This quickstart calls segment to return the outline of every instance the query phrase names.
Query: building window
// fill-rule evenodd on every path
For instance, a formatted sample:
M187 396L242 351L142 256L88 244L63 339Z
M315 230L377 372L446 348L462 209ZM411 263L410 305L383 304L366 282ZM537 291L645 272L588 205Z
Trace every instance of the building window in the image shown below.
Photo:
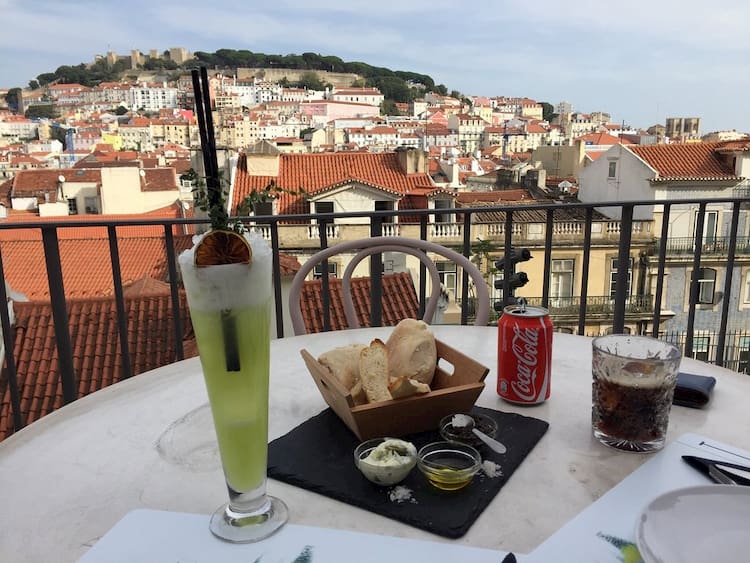
M750 374L750 337L744 336L745 337L740 337L738 345L738 366L737 371L741 373Z
M84 197L85 210L87 214L99 214L98 198L94 197Z
M374 201L374 211L392 211L394 208L394 203L391 201ZM394 223L397 217L394 216L382 217L384 223Z
M617 162L615 161L610 161L608 164L608 178L616 178L617 166Z
M334 206L333 202L324 201L315 202L315 213L334 213Z
M750 303L750 271L749 269L746 273L745 277L744 292L744 303Z
M77 200L74 198L68 198L67 201L69 215L77 215L78 213ZM748 278L750 281L750 276Z
M436 210L441 209L450 209L452 206L452 200L444 199L436 199L434 202L434 207ZM452 214L444 213L435 213L435 223L449 223L453 222Z
M704 246L716 244L718 228L718 211L707 211L704 216L703 235L702 241ZM697 230L698 213L696 210L693 233Z
M697 271L698 287L698 303L703 304L714 304L714 298L716 278L716 270L711 268L702 268Z
M550 298L570 298L573 294L573 285L574 263L574 259L562 259L560 260L552 260L551 264L550 283ZM557 304L562 306L562 303Z
M254 207L253 214L256 216L268 216L273 215L273 201L268 201L266 202L255 202Z
M441 284L447 291L451 292L455 299L456 294L457 276L457 265L453 262L436 262L436 264Z
M618 270L617 271L618 262L618 258L611 259L610 272L610 290L609 294L611 299L614 299L616 294L616 286ZM626 290L625 295L627 296L631 295L632 286L633 264L634 262L632 256L629 259L629 264Z
M695 336L693 344L693 358L706 362L708 362L709 358L710 338L706 336L696 337Z
M313 279L321 279L323 276L323 264L319 263L314 267L313 274ZM329 277L337 277L337 264L329 261L328 264L328 271Z

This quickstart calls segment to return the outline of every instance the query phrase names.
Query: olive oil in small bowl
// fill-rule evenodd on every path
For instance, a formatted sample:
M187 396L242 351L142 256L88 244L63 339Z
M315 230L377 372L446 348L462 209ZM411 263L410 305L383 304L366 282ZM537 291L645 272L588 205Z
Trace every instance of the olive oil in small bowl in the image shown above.
M417 465L419 470L423 473L430 484L441 490L450 491L458 490L467 486L481 467L481 457L477 450L468 445L456 442L443 441L427 444L418 451Z

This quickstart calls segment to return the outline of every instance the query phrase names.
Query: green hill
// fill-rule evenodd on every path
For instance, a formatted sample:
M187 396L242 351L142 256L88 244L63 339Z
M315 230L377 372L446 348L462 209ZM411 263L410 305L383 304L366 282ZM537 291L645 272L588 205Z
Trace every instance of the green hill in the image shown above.
M394 71L388 68L372 66L363 62L347 62L335 56L326 56L314 53L280 55L257 53L246 50L220 49L213 53L199 51L195 53L195 58L180 65L169 59L150 59L142 66L142 70L162 70L172 76L202 66L212 69L229 71L247 67L256 68L291 69L304 72L296 85L312 87L317 89L325 86L315 71L356 74L364 78L360 85L379 88L387 100L395 102L408 102L431 90L446 95L448 91L443 84L436 85L429 75L406 71ZM122 59L111 65L103 58L92 64L81 64L73 66L60 66L53 72L40 74L36 79L34 86L43 86L53 83L78 83L87 86L94 86L104 81L115 81L132 72Z

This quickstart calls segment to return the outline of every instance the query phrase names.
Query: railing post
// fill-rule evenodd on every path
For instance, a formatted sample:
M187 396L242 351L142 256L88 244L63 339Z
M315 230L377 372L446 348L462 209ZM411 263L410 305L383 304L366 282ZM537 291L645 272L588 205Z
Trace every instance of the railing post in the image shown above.
M618 268L616 280L615 301L613 316L613 333L619 334L624 333L626 302L626 298L628 291L628 284L630 272L630 252L634 206L632 205L623 205L621 219L621 223L618 253Z
M132 376L132 372L128 340L127 325L127 314L124 303L124 296L121 273L119 254L119 250L115 225L108 225L107 229L109 242L111 267L112 269L118 330L122 355L120 364L122 372L121 378L125 379Z
M703 232L705 221L706 203L700 203L695 229L695 250L689 292L689 306L685 342L684 355L688 357L692 357L694 336L695 316L696 309L700 294L699 279L700 268L702 253L702 246Z
M420 259L419 264L419 318L423 318L425 312L426 290L426 266ZM424 214L420 216L420 239L426 241L427 241L427 224L428 216Z
M172 305L173 319L173 325L175 333L175 350L178 361L184 359L184 351L182 338L184 333L182 325L180 299L177 280L179 279L176 262L175 253L175 244L171 226L167 224L164 225L165 239L165 248L170 286L170 292Z
M328 259L323 259L321 262L322 273L321 280L321 297L323 312L323 323L324 331L331 331L330 302L329 271L328 273ZM327 230L326 226L328 221L327 219L319 219L317 223L318 224L320 245L321 250L327 248Z
M583 249L584 254L583 259L580 298L580 302L578 326L578 334L585 334L585 323L587 307L588 287L588 282L590 263L591 236L593 215L593 208L587 208L585 218L585 227Z
M18 431L24 426L24 422L21 416L20 397L15 360L15 356L14 335L10 320L10 313L8 307L9 302L6 290L4 266L0 252L0 301L3 306L0 315L5 351L5 363L7 368L6 372L10 395L14 431Z
M740 202L735 202L733 206L733 212L730 230L730 237L726 267L724 291L724 296L722 300L722 311L717 346L717 350L715 362L719 367L724 367L724 353L726 341L726 333L734 266L740 210Z
M371 308L371 327L382 327L382 276L383 272L382 263L382 254L373 254L370 258L370 278L371 286L370 290ZM382 237L382 227L383 217L377 215L372 217L370 237Z
M284 338L283 316L281 287L281 270L279 252L280 254L278 227L278 222L274 221L269 225L272 253L272 262L274 281L275 314L277 334L277 338Z
M462 295L461 318L461 325L466 325L468 322L468 294L469 276L467 271L462 268ZM471 244L471 234L470 230L471 220L471 213L463 213L463 255L468 259L470 258Z
M661 238L659 241L659 248L658 253L659 259L657 271L656 286L654 298L654 310L652 324L652 335L655 339L659 337L659 330L661 319L661 309L665 267L666 259L666 252L668 240L669 228L669 220L671 208L671 204L663 204Z
M48 278L48 282L58 356L58 365L62 387L63 399L66 404L78 399L77 386L72 357L72 349L69 328L69 322L62 273L58 239L56 226L41 226L44 252Z

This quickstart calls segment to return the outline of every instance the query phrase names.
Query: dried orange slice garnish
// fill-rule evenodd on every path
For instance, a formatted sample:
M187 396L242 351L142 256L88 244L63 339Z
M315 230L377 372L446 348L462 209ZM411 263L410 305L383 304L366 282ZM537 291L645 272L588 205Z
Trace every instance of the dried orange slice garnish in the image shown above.
M199 267L230 264L250 264L252 259L252 250L245 237L238 233L226 230L212 230L207 233L198 244L195 250L194 257L195 265Z

